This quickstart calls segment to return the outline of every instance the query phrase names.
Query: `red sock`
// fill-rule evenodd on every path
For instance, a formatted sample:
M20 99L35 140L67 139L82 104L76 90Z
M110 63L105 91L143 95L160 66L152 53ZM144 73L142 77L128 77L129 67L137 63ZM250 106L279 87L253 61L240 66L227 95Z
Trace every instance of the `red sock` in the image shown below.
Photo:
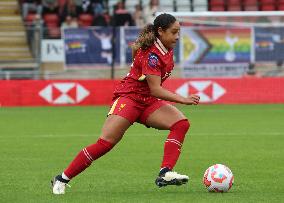
M172 170L174 167L179 157L181 148L184 140L185 134L186 134L188 130L190 125L187 119L185 119L179 121L172 125L170 129L170 133L167 138L164 145L164 155L161 167L162 168L166 167Z
M71 179L76 176L90 166L92 162L105 154L112 149L113 145L109 142L100 138L96 143L89 146L80 151L73 161L70 164L66 170L65 168L64 174L70 179Z

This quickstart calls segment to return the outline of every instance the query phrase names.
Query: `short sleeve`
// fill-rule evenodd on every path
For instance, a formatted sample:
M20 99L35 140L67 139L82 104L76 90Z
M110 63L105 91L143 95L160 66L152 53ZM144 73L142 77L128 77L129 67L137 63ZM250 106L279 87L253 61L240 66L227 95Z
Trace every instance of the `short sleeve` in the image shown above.
M147 55L144 59L142 63L142 74L147 75L154 75L161 76L161 62L157 54L151 52L147 54Z

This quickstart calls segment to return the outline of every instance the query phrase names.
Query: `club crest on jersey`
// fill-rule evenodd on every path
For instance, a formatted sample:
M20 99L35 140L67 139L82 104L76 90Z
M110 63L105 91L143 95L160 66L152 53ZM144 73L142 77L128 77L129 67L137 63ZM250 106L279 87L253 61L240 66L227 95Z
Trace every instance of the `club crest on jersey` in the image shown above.
M148 58L148 65L153 68L155 68L157 66L158 62L158 56L156 54L152 53L151 52Z

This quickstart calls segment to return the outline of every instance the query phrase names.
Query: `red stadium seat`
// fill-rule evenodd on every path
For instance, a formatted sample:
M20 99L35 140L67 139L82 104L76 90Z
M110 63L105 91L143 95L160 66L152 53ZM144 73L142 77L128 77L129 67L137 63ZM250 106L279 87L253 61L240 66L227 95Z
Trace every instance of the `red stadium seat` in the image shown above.
M242 9L242 1L238 0L228 0L227 5L227 10L230 11L241 11Z
M273 4L265 4L261 5L261 10L264 11L272 11L276 10L275 5Z
M251 5L255 6L258 5L258 1L256 0L244 0L243 4L246 6L246 5L250 5L253 6Z
M239 0L228 0L228 5L241 5L242 2Z
M211 6L211 11L224 11L225 10L224 5L213 5L215 6Z
M245 5L244 8L245 11L258 11L259 10L258 6L254 5Z
M278 10L284 11L284 3L282 3L278 5Z
M277 2L274 0L260 0L260 3L263 4L274 4Z
M227 10L230 11L241 11L242 10L241 5L228 5Z
M224 1L224 0L211 0L210 3L211 6L215 6L220 5L218 6L223 5L225 4Z
M29 13L26 17L25 19L25 23L28 25L31 25L35 19L37 14L33 13Z
M92 16L94 15L88 14L81 14L79 17L79 24L83 27L87 27L92 25L94 17Z
M59 26L59 18L57 14L45 14L43 17L43 19L45 23L48 27L53 26L51 27L55 27Z
M259 5L260 3L260 7L262 11L272 11L276 10L276 6L277 4L276 0L260 0Z

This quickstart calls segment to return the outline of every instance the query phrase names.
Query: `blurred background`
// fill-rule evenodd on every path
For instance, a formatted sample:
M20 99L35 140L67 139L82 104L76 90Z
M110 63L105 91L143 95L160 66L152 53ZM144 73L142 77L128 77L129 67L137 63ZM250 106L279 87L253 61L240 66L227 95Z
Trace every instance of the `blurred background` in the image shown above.
M130 46L137 37L140 30L147 24L152 22L157 14L167 12L175 15L182 25L179 42L175 49L175 68L172 74L172 79L164 85L179 94L186 96L191 93L200 94L202 103L284 103L284 68L283 64L284 56L284 0L144 0L137 1L127 0L123 1L111 0L0 0L0 102L1 106L36 105L78 105L109 104L111 100L113 87L118 79L122 78L128 73L132 59ZM264 92L269 96L264 96Z

